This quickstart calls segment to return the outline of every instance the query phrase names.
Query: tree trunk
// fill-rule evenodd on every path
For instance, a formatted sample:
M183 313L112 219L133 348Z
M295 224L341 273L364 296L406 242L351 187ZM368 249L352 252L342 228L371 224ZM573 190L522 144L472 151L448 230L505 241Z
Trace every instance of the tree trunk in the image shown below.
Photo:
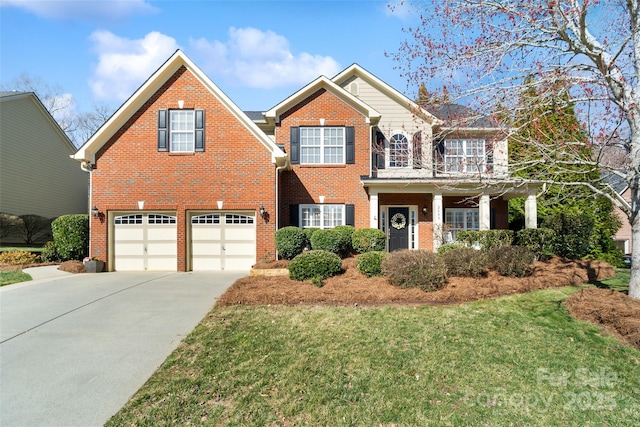
M629 287L629 296L636 299L640 299L640 215L636 215L633 220L631 225L632 227L632 262Z

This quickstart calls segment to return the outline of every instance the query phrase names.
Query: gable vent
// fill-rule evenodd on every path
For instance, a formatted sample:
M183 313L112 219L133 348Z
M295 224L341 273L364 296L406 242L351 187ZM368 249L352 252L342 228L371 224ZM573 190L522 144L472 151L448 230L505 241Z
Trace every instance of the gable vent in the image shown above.
M349 86L349 90L352 95L357 96L359 95L359 86L356 82L352 82Z

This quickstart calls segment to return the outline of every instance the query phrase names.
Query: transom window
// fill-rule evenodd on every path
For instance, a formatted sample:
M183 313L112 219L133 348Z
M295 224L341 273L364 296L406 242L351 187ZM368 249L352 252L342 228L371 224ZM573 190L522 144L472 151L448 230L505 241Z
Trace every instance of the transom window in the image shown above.
M219 224L220 222L220 214L204 214L206 215L193 216L191 220L192 225L193 224Z
M395 133L391 138L389 142L389 155L390 153L389 167L409 167L409 142L406 136L400 133Z
M300 127L300 157L301 163L314 164L341 164L345 163L345 128L341 127Z
M345 224L345 205L329 205L324 204L320 205L300 205L300 226L303 228L319 228L323 229L328 228L332 228L336 226Z
M148 217L148 223L151 224L176 224L176 219L178 219L174 216L155 214L149 214Z
M253 224L254 222L254 217L240 214L227 214L225 217L225 223L228 224Z
M133 215L129 215L119 216L115 217L114 222L116 224L142 224L142 214L131 214Z
M195 138L195 114L194 110L170 110L170 146L171 152L194 152Z
M481 139L451 139L444 141L445 147L445 154L444 159L446 172L473 173L479 173L484 171L485 161L485 140Z
M445 210L445 223L449 228L450 235L447 235L447 241L455 241L457 232L467 230L479 230L479 208L449 208Z

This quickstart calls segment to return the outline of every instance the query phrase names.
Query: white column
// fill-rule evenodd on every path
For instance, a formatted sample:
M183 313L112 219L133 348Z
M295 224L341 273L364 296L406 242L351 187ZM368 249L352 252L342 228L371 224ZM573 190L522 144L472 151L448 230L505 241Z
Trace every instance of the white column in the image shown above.
M525 228L529 229L533 229L537 228L537 205L536 188L530 189L525 201Z
M479 211L479 230L490 230L490 196L484 193L480 196Z
M433 241L434 251L437 251L438 247L442 244L443 240L443 197L441 193L434 193L432 202L433 222L432 224L433 228Z
M370 189L370 228L379 228L378 224L379 206L379 201L378 194L377 190Z

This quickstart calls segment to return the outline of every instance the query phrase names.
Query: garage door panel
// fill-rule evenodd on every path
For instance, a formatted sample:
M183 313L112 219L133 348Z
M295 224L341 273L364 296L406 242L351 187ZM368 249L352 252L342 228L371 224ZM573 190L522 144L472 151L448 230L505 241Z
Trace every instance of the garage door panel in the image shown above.
M164 214L144 213L138 213L119 216L114 217L114 250L115 270L120 271L143 271L147 270L166 271L177 271L177 238L176 217Z
M255 217L241 213L212 214L200 215L192 218L191 224L192 256L192 270L249 270L255 262L256 240Z
M192 267L194 271L217 271L222 270L222 258L218 257L219 258L207 257L199 257L197 258L193 258L193 263Z
M222 229L218 226L208 226L194 225L193 231L197 230L197 233L193 233L193 241L219 241L222 237Z
M251 242L226 242L225 247L225 255L230 256L248 256L255 257L255 245Z
M218 242L213 242L209 243L205 242L193 242L193 253L198 255L194 255L194 258L199 257L205 257L208 255L214 256L216 255L218 256L222 254L222 245Z
M140 243L134 242L119 242L115 244L115 251L118 256L141 256L144 252L144 245Z

